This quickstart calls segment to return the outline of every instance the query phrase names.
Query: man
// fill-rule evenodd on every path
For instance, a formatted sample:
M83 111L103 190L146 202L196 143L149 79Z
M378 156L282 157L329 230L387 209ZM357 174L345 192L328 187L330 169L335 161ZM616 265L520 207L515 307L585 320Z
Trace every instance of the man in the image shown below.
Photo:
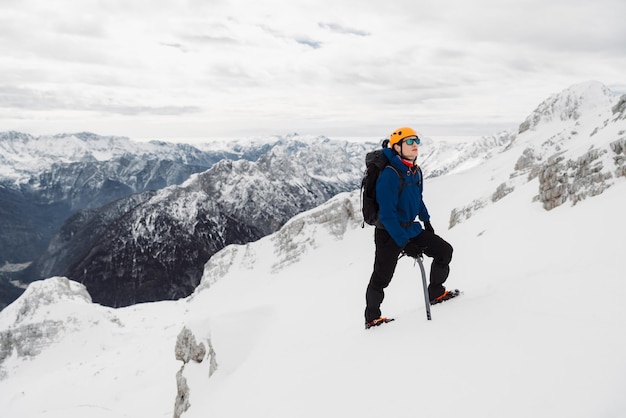
M456 293L447 291L443 285L448 276L453 249L451 245L436 234L430 222L430 216L422 198L423 185L421 171L416 163L420 140L413 128L403 127L394 131L390 136L388 147L382 150L394 168L387 166L380 174L376 184L376 195L379 208L379 215L375 231L375 254L374 269L367 288L366 295L365 323L367 328L391 321L381 316L380 306L384 298L384 290L389 284L394 273L399 255L404 251L407 255L415 257L421 252L433 258L428 289L429 296L431 303L438 303L456 296ZM424 223L424 227L415 219L419 218Z

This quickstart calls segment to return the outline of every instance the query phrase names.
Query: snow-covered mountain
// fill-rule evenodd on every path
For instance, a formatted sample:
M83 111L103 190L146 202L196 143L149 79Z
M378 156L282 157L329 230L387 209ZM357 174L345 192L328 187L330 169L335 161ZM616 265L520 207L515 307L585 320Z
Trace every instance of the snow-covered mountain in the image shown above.
M517 133L514 131L504 131L488 136L484 136L476 140L458 143L442 141L435 141L429 138L424 138L420 152L419 160L422 167L425 178L437 177L445 174L464 171L489 159L504 146L512 142L515 138Z
M413 416L610 417L626 415L623 389L626 385L626 309L621 296L626 289L623 264L626 179L624 173L626 119L623 99L606 93L606 104L595 107L598 83L586 83L566 90L548 101L564 103L526 129L480 164L426 180L424 194L436 230L456 248L447 285L465 290L463 297L433 307L433 321L425 318L419 271L410 260L401 259L382 306L384 314L397 317L395 322L373 330L363 330L364 295L373 260L373 229L361 227L358 191L339 194L322 205L293 217L278 231L251 243L226 246L207 262L200 285L189 298L112 309L93 303L83 285L58 277L33 283L19 299L0 313L0 411L11 417L219 416L224 417ZM552 171L564 186L542 198ZM578 97L577 112L570 112L562 96ZM592 175L603 187L590 187L580 180ZM455 216L475 200L482 203L462 217ZM183 187L192 188L204 174L189 180ZM596 149L599 158L588 157Z
M0 132L0 177L4 185L31 183L36 182L37 174L47 172L54 166L83 162L99 162L119 160L123 157L140 157L144 160L170 161L183 165L209 167L221 159L244 157L243 153L239 153L226 150L201 150L188 144L176 144L159 141L141 142L132 141L125 137L103 136L86 132L71 134L35 136L23 133L10 131L11 132Z
M202 149L184 144L171 144L162 142L138 143L119 137L107 137L86 133L34 137L24 133L6 132L0 134L0 253L0 310L24 290L13 286L20 280L30 281L37 277L25 277L27 272L21 271L45 252L52 238L67 219L81 209L96 209L113 201L149 190L156 190L184 182L193 174L205 171L219 161L227 159L255 161L277 144L289 140L299 140L305 144L308 138L299 138L296 133L284 137L257 138L204 145Z
M182 183L192 174L204 171L216 162L227 157L249 156L220 150L206 152L187 145L159 143L135 143L126 138L106 137L85 133L35 137L17 132L0 132L0 223L0 264L16 265L30 262L44 251L51 237L68 217L76 211L85 208L95 208L132 194Z
M228 244L251 242L275 231L294 215L323 203L335 194L356 188L361 176L363 156L367 148L365 144L332 141L324 137L306 142L291 140L278 142L256 161L221 161L205 172L193 176L181 186L172 186L159 191L133 195L97 209L80 211L67 221L51 242L46 252L24 271L23 278L42 278L58 275L66 276L85 284L95 301L111 306L123 306L141 302L187 297L199 283L204 263L216 252Z
M604 85L598 82L588 82L573 86L545 100L526 119L519 127L519 132L504 149L501 168L494 169L493 173L472 179L472 183L492 184L492 189L482 195L469 190L464 191L463 196L468 203L452 211L450 219L450 227L466 219L475 212L500 199L520 187L537 178L540 185L533 200L540 201L545 209L549 210L568 202L574 205L587 198L601 193L626 174L626 95L620 97L611 93Z
M40 211L49 220L56 220L43 230L50 234L61 228L50 240L40 240L49 245L41 250L31 265L10 277L26 282L55 275L66 276L86 284L95 301L112 306L121 306L141 302L186 297L199 282L204 261L227 244L250 242L275 231L294 215L322 203L337 193L357 189L363 172L364 154L379 144L329 140L324 137L302 137L293 134L289 136L216 144L212 155L224 154L228 145L239 160L224 159L183 186L166 189L161 193L146 192L130 196L135 192L179 183L200 167L172 161L174 152L164 144L158 144L158 153L147 147L152 154L169 160L145 160L141 150L132 155L122 139L86 136L96 142L92 154L103 155L107 145L113 149L105 157L119 153L121 157L105 161L52 164L53 173L46 171L31 183L42 201L70 204L70 210L82 207L91 208L74 214L60 227L59 222L67 212L59 214L50 210ZM456 147L454 158L439 159L441 152L431 151L428 166L434 172L445 172L471 159L480 159L499 143L470 150ZM86 148L72 145L71 156L84 155ZM16 241L14 233L3 236L7 246ZM150 166L167 168L156 170L160 175L153 175ZM7 217L6 224L20 224ZM169 181L155 181L164 177L167 172ZM199 153L194 153L193 161L199 161ZM55 159L68 158L66 152ZM113 197L123 199L108 204ZM441 151L446 145L438 144L436 148ZM24 256L22 249L13 249ZM20 259L13 262L25 262L29 259ZM207 156L202 164L209 164Z

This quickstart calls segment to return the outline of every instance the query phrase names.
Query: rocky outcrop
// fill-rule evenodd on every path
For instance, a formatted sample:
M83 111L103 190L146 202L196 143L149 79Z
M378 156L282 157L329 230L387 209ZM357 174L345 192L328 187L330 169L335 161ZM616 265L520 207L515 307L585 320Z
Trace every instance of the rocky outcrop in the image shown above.
M527 174L528 181L532 180L539 175L539 166L543 159L542 155L538 153L532 148L526 148L522 153L518 159L514 167L515 171L511 176L514 177L518 176L521 174Z
M492 194L491 199L492 202L496 202L503 198L507 195L513 192L515 188L514 187L509 185L506 182L499 185L494 193Z
M96 306L91 315L86 317L84 307L92 303L90 295L82 284L71 281L64 277L54 277L45 280L32 283L19 298L0 313L0 380L6 374L2 366L5 360L12 356L23 358L33 357L68 334L84 328L106 323L116 328L122 325L119 319L106 308Z
M487 199L475 199L469 204L465 206L458 208L454 208L451 212L449 220L449 224L448 228L450 229L462 222L468 219L477 211L483 208L487 205Z
M610 146L611 149L615 155L613 156L615 165L616 166L615 173L616 177L626 177L626 137L625 137L611 143Z
M186 364L193 360L198 363L202 362L207 352L203 343L197 343L194 335L187 327L183 327L177 338L175 349L175 355L176 359L181 361Z
M495 203L514 191L515 187L505 182L500 184L493 193L489 197L479 198L474 200L469 204L459 208L455 208L451 211L448 228L450 229L462 222L470 218L474 213L487 206L489 201Z
M607 181L613 177L611 173L605 170L604 164L600 157L607 152L606 150L592 149L576 160L566 159L560 156L551 157L541 168L539 174L539 191L538 200L542 202L544 209L550 210L570 200L573 205L588 197L600 194L611 185Z
M623 119L626 118L626 94L625 94L620 97L620 98L617 104L615 104L612 108L612 112L615 116L615 120L619 119Z
M177 392L174 410L173 418L180 418L184 412L188 410L191 405L190 400L190 390L184 374L186 366L191 362L202 363L206 360L208 364L208 377L210 378L217 369L217 364L214 351L210 340L207 340L208 351L203 343L197 343L194 335L187 327L183 327L177 338L175 349L175 355L176 359L182 361L183 364L176 375Z

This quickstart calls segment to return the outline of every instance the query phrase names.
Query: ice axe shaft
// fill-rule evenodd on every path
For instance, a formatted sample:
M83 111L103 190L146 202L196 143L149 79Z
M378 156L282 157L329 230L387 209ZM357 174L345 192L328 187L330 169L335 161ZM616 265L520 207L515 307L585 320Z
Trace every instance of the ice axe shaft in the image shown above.
M420 253L415 259L419 266L421 274L422 280L425 305L427 320L431 320L430 302L429 297L428 288L427 284L425 271L423 263L423 257Z

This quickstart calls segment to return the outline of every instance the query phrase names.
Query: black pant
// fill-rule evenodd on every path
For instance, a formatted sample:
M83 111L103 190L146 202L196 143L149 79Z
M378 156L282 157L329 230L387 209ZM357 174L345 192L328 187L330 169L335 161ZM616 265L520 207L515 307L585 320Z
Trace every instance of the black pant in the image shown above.
M384 298L384 290L389 284L393 276L399 256L402 250L385 229L375 228L375 254L374 269L366 293L365 321L369 322L381 316L380 306ZM420 248L425 255L433 258L430 274L430 283L428 287L430 301L444 293L445 289L443 285L449 274L449 264L451 260L453 249L451 245L439 236L429 231L424 230L416 237L410 239L405 248Z

